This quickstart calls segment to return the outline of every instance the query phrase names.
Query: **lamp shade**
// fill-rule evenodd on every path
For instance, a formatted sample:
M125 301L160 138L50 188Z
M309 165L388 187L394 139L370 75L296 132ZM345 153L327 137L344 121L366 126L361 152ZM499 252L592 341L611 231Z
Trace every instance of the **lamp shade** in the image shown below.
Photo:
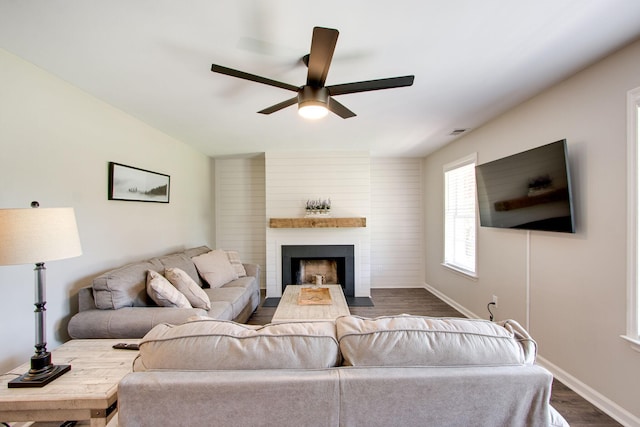
M74 257L81 255L82 251L73 208L29 208L25 209L0 209L0 265L32 264Z

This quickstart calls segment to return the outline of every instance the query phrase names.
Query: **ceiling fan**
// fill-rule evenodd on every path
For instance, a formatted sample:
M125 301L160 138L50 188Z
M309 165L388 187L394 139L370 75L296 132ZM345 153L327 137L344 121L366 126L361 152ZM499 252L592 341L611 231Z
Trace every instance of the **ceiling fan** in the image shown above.
M211 71L296 92L296 96L257 112L263 114L270 114L297 103L300 116L308 118L319 118L324 116L330 111L345 119L356 116L356 114L337 101L333 97L339 95L408 86L413 84L414 76L412 75L325 86L325 83L339 34L338 30L314 26L310 53L302 58L308 69L306 85L297 86L218 65L212 64Z

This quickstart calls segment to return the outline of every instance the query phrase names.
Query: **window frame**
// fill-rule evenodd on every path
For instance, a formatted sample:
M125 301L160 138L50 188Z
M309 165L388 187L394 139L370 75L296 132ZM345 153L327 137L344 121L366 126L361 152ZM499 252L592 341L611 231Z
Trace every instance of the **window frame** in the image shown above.
M447 207L447 181L446 174L451 171L472 164L474 167L474 183L475 181L475 166L477 166L477 153L473 153L454 161L443 165L443 208L442 212L443 216L443 248L442 261L441 265L465 276L472 279L478 279L478 218L477 195L474 187L474 243L474 254L473 271L454 263L448 262L446 258L447 250L447 242L446 229L447 215L446 211Z
M629 342L633 349L640 352L640 292L639 273L640 261L638 257L640 253L640 238L638 234L640 230L640 181L640 173L638 169L640 165L640 146L640 87L627 92L627 121L628 125L627 146L627 202L628 207L627 224L628 229L627 250L627 323L626 334L620 336Z

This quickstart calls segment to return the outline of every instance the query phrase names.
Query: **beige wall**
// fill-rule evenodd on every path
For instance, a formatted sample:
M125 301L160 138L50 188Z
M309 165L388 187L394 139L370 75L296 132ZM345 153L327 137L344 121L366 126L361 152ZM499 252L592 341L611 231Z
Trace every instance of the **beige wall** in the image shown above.
M627 147L626 100L627 91L640 86L640 41L559 84L428 157L424 160L426 193L426 284L468 312L487 318L486 305L494 294L499 297L499 307L494 311L498 318L513 318L527 325L538 343L540 360L570 385L629 425L640 425L640 355L618 336L626 331L626 151ZM567 138L573 184L578 232L573 235L556 233L480 228L478 234L478 280L470 280L443 267L442 165L477 151L479 164L557 140Z
M6 52L0 51L0 208L28 207L31 200L38 200L43 207L74 207L83 249L82 257L47 263L47 332L50 349L67 339L66 327L70 314L77 310L75 295L80 287L88 285L92 276L127 262L210 242L211 228L210 163L208 157L169 137ZM0 266L0 323L0 372L5 371L28 361L34 350L34 313L33 266ZM169 204L107 201L107 163L113 161L171 175L171 200Z

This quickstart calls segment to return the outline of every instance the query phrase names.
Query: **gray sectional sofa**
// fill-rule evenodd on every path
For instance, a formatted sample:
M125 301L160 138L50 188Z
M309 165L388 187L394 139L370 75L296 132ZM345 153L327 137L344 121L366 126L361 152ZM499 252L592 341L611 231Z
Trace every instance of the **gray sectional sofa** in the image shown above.
M78 294L79 302L79 312L72 317L68 325L69 335L73 338L141 338L155 326L162 323L179 324L194 316L205 316L216 319L245 322L260 304L260 267L256 264L243 264L246 276L235 279L219 287L210 287L200 275L191 258L211 252L210 248L203 246L176 253L130 264L104 273L93 279L92 285L81 289ZM189 275L204 291L210 299L210 309L192 308L160 307L148 296L146 287L147 271L152 270L162 274L166 268L179 268Z
M482 320L433 318L402 315L369 319L353 316L340 317L334 322L294 322L254 326L202 318L179 325L158 325L141 340L139 354L130 373L118 385L118 417L120 427L169 425L198 426L350 426L382 427L397 426L569 426L550 404L552 374L535 364L536 344L522 327L513 321L494 323Z

